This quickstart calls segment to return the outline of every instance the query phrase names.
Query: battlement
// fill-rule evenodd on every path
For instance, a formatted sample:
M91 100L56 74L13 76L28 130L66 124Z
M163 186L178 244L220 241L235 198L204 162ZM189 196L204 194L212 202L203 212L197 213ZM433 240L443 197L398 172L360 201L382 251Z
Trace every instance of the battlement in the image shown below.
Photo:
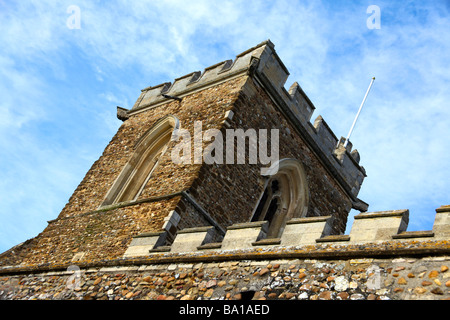
M350 142L345 149L342 138L339 140L321 116L317 116L313 123L310 122L315 107L297 82L293 83L287 91L284 86L289 74L289 72L275 51L273 44L268 40L236 56L235 61L229 60L221 62L207 68L202 72L196 71L178 78L173 83L169 82L142 89L139 97L130 111L119 107L117 117L124 121L130 116L167 103L176 99L181 101L186 96L194 92L202 90L237 77L248 75L265 88L266 92L297 131L304 139L325 165L327 169L336 179L351 198L358 210L367 211L367 204L356 198L366 174L365 169L359 165L360 156L356 150L352 151L352 146Z
M131 299L211 300L222 299L240 300L244 294L252 293L254 299L269 299L330 300L449 299L448 280L450 205L437 208L433 230L407 232L409 210L397 210L358 214L349 235L328 235L331 216L291 219L278 239L266 239L267 223L263 221L236 224L229 227L222 242L210 243L213 227L209 226L179 230L172 244L166 246L166 232L145 233L135 237L123 257L94 261L84 258L67 263L34 265L12 265L0 267L0 299L100 299L104 300ZM66 285L73 283L75 275L81 280L76 290Z
M330 235L332 216L297 218L290 220L287 224L280 238L266 239L268 223L263 221L234 224L228 228L222 242L210 243L214 227L204 227L179 230L171 246L158 246L157 243L163 243L165 238L165 232L146 234L134 237L128 249L124 254L124 258L139 257L164 252L173 253L216 252L221 255L224 251L263 248L299 248L306 246L325 244L347 246L392 242L393 244L406 241L425 241L448 240L450 233L450 206L443 206L437 209L433 229L429 231L407 231L409 219L409 210L398 210L364 213L356 215L349 235Z
M198 71L187 74L176 79L172 82L168 82L142 89L139 97L133 107L128 113L129 115L137 113L149 108L158 106L167 103L171 99L164 96L168 96L181 98L195 91L202 90L206 88L237 77L244 75L252 68L252 64L256 63L255 58L261 55L269 42L263 42L257 46L237 55L235 60L227 60L205 68L203 72Z

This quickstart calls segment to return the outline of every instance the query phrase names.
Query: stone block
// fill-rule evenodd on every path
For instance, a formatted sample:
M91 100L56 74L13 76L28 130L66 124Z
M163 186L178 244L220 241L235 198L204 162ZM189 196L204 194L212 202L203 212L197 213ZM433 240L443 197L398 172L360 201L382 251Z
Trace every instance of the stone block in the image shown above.
M312 103L303 91L299 84L296 81L289 89L289 94L292 100L291 108L293 112L299 120L304 120L305 122L310 121L312 115L315 108Z
M152 250L157 247L163 245L166 239L167 232L154 232L152 233L146 233L133 237L133 238L123 257L125 258L132 257L145 256L149 255L149 250Z
M447 206L441 206L440 208L436 209L436 214L434 223L433 227L433 231L436 239L450 239L450 205L445 205Z
M319 115L315 120L313 125L316 132L316 136L315 137L318 143L321 147L326 153L327 155L331 156L336 147L338 139L337 138L322 116Z
M210 226L205 227L201 227L179 230L171 247L171 252L189 252L196 251L198 247L206 243L211 241L214 233L214 227Z
M258 222L241 223L232 225L228 228L223 240L221 249L223 250L232 249L251 248L253 243L261 239L265 238L268 228L268 221L256 221Z
M316 240L323 236L328 235L331 230L331 216L322 216L318 217L295 218L288 221L281 237L281 246L291 246L309 244L315 244Z
M264 75L275 87L281 91L289 75L289 72L280 59L277 54L275 54L267 50L259 57L261 61L259 65L260 73Z
M354 217L354 221L350 233L350 242L359 242L382 241L392 240L392 236L396 235L402 232L406 231L409 219L409 210L394 210L392 211L385 211L366 213L362 213Z

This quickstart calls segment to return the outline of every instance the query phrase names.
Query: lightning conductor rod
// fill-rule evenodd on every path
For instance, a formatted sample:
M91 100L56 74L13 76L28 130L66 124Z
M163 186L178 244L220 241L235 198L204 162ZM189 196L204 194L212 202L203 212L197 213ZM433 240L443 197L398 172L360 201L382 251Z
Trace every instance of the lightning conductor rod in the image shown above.
M375 79L375 77L373 77L368 88L363 100L360 106L357 114L354 120L347 137L344 144L344 148L347 146L348 142L353 130L360 113L364 104Z

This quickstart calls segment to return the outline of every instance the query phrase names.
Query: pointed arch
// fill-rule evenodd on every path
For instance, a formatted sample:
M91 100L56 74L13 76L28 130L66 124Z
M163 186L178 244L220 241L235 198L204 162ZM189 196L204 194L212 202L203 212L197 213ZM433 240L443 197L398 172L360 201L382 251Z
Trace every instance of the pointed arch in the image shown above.
M179 128L179 120L174 116L168 115L158 121L139 139L134 147L135 151L107 194L102 206L109 205L126 201L135 200L141 193L147 182L156 168L162 155L166 152L168 144L172 138L172 134L175 134Z
M306 175L302 164L299 160L285 158L279 161L271 166L268 172L268 179L265 184L265 188L255 209L252 216L251 221L268 221L269 225L267 238L275 238L279 237L283 231L287 221L293 218L303 217L307 215L309 200L309 192Z

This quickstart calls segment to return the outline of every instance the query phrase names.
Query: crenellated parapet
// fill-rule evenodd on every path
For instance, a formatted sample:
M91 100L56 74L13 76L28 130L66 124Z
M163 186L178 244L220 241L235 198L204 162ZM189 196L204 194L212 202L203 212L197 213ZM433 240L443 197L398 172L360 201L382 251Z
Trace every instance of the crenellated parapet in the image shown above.
M229 60L218 63L207 68L202 72L196 71L176 79L173 83L169 82L143 89L132 109L128 110L118 107L118 118L125 121L130 116L175 100L182 101L183 97L193 93L238 77L247 75L263 86L270 97L298 133L318 156L324 164L327 169L347 193L354 203L354 208L363 211L367 211L367 204L357 198L361 186L366 174L364 168L359 165L360 157L356 149L352 151L352 144L348 143L347 148L343 147L343 139L339 140L321 116L317 116L312 123L311 120L315 107L297 82L293 83L287 91L285 85L289 72L275 51L274 46L270 41L266 41L236 56L235 61Z
M234 61L228 60L221 62L209 67L205 68L203 72L198 71L187 74L174 80L174 82L168 82L142 89L139 97L132 108L128 113L131 114L164 104L171 100L171 97L181 98L193 92L201 90L243 75L249 72L257 60L254 59L266 48L265 44L261 44L238 55Z
M161 246L165 238L165 232L153 233L136 236L124 256L124 258L146 256L160 252L176 253L203 252L215 252L219 254L230 251L246 249L277 248L300 248L306 246L325 244L338 244L342 246L349 246L385 243L391 242L394 247L395 243L413 241L448 240L450 232L450 206L444 206L437 209L433 229L428 231L407 231L409 219L409 210L396 210L356 214L350 233L346 235L330 235L332 216L296 218L288 222L280 238L266 239L268 223L263 221L234 224L228 228L222 242L211 242L214 227L206 227L192 228L179 230L171 246ZM146 248L142 247L143 243L146 243Z

